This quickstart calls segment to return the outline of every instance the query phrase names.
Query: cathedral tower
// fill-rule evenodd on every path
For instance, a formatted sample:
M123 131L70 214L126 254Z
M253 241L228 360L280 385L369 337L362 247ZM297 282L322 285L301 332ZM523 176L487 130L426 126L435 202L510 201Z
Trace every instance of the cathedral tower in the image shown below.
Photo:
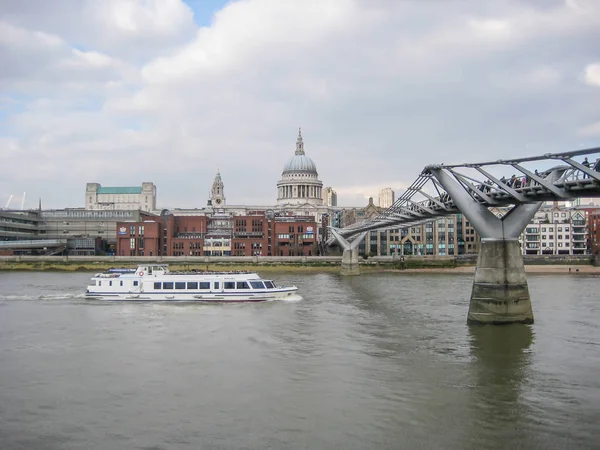
M213 208L221 208L225 206L224 185L219 171L218 170L213 183L210 198Z

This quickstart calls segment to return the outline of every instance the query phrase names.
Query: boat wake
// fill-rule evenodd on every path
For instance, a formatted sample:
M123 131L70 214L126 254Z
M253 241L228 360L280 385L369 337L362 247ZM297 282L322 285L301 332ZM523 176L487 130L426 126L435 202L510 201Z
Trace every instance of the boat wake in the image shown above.
M4 295L0 294L0 302L27 301L50 301L61 300L84 299L86 294L78 292L76 293L64 293L42 294L35 295L15 294L6 294Z

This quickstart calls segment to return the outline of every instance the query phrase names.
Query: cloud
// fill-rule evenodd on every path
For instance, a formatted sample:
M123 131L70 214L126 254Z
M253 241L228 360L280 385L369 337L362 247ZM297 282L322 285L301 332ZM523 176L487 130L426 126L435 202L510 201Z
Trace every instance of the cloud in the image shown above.
M600 137L600 121L583 127L579 130L580 136Z
M585 68L585 81L588 85L592 86L596 86L600 87L600 62L596 63L590 64Z
M196 26L190 6L180 0L32 1L11 3L0 23L0 155L9 175L0 181L0 193L28 190L31 200L54 186L44 206L82 206L85 183L95 181L105 185L135 185L147 180L157 183L160 207L204 207L215 172L220 168L229 204L274 204L282 167L294 152L297 127L302 125L307 155L315 161L321 181L337 190L340 204L350 205L376 195L383 186L400 190L411 183L426 164L493 159L592 146L596 134L587 129L599 120L598 99L580 79L584 67L586 84L596 86L597 41L600 37L595 3L578 0L567 2L455 2L441 7L439 2L364 0L317 1L243 0L229 2L215 12L210 26ZM37 170L27 169L34 160Z

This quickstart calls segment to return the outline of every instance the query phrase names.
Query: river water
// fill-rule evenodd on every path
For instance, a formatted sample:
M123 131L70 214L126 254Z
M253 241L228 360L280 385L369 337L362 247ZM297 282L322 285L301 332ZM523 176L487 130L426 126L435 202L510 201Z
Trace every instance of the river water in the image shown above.
M91 274L0 272L0 449L54 450L59 449L409 449L544 449L600 448L600 276L582 275L528 275L535 317L535 325L467 326L466 319L472 276L460 274L367 274L348 279L335 274L267 274L282 284L297 284L304 301L224 305L113 303L84 300L82 293Z

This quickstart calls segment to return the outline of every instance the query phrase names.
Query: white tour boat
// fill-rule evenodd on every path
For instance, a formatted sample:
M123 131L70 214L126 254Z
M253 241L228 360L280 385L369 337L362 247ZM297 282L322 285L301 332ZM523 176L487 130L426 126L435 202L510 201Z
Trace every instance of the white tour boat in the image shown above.
M107 300L148 301L224 302L237 302L283 300L302 300L301 296L295 292L299 289L295 286L284 287L277 286L270 280L261 279L257 273L240 271L228 272L193 271L189 272L170 272L167 264L152 264L150 265L141 265L136 269L111 269L107 272L97 274L91 279L92 284L87 287L86 297Z

